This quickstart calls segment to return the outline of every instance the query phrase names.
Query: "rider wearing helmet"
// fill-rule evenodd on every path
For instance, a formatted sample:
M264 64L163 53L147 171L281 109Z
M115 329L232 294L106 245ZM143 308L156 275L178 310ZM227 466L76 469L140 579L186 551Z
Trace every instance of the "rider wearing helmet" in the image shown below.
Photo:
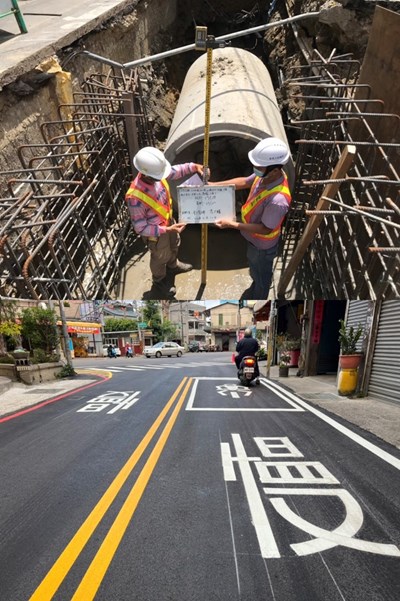
M237 343L236 348L236 352L235 361L237 369L239 369L242 359L246 356L255 356L257 351L259 350L259 344L257 340L252 337L252 332L251 328L246 328L244 333L244 337ZM258 377L259 373L258 370L258 366L256 363L257 369L256 377Z
M177 258L180 241L180 233L185 227L185 223L176 223L172 216L172 199L169 188L168 180L176 180L195 173L203 175L203 166L199 164L189 163L171 166L161 151L152 147L143 147L134 157L133 162L138 174L131 184L126 194L126 199L135 232L142 237L150 252L150 269L152 274L154 298L172 298L175 294L175 288L172 281L174 275L190 271L193 267L189 264L181 263Z
M291 203L291 196L287 179L283 166L290 160L290 153L287 144L278 138L271 137L261 140L248 154L249 159L253 166L253 173L247 177L240 177L221 182L210 182L210 185L223 185L234 184L236 189L250 189L248 197L241 210L242 221L238 222L233 220L223 219L216 221L216 225L221 228L231 228L238 229L247 241L247 255L250 271L250 275L253 281L251 286L243 292L241 299L263 300L268 297L272 276L273 262L276 255L282 223Z

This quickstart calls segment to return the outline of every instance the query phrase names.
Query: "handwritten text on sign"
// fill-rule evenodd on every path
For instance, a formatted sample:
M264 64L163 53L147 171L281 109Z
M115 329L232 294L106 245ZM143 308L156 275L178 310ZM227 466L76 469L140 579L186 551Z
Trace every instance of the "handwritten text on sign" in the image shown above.
M186 223L213 223L217 220L222 219L235 219L235 186L230 185L228 186L178 186L178 197L179 221Z

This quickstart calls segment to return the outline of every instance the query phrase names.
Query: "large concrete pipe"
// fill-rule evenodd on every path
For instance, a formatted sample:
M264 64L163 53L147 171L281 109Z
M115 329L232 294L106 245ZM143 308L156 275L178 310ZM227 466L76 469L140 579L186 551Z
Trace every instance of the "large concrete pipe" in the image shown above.
M250 174L252 169L247 154L260 139L275 136L287 142L285 130L269 73L262 61L250 52L237 48L227 48L213 50L211 103L210 112L210 142L209 163L211 170L211 180L215 181ZM177 163L188 161L203 162L207 57L205 52L190 67L184 82L166 144L165 153L170 162ZM290 185L293 188L294 170L292 159L286 167Z

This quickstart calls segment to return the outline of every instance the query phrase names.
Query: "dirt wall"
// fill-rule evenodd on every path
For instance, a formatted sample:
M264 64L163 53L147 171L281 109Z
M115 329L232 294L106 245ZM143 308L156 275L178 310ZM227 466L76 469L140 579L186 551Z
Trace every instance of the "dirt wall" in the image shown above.
M60 63L64 69L71 72L74 90L79 92L80 84L90 73L107 72L109 67L82 55L73 54L80 48L122 63L128 62L159 51L160 42L168 29L176 20L176 0L155 0L151 2L139 1L136 6L113 18L95 31L89 34L70 47L64 49L57 54ZM53 75L44 74L37 69L21 76L0 92L0 171L19 168L20 164L17 155L17 148L24 144L39 144L43 141L40 132L40 123L58 119L58 99Z

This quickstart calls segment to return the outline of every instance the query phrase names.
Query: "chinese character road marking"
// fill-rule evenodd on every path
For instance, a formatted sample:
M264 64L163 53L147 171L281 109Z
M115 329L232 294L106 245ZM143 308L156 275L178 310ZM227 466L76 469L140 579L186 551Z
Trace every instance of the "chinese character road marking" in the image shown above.
M240 394L243 394L244 396L248 396L252 394L252 391L248 388L244 386L236 384L226 384L217 386L216 385L217 393L223 396L230 396L234 398L240 398Z
M110 407L110 406L115 405L107 414L112 414L120 409L125 410L131 407L139 400L138 396L141 391L108 391L108 392L92 399L82 408L76 412L99 412Z
M268 500L279 515L296 527L314 538L303 542L289 545L298 556L309 555L339 546L345 547L364 552L400 557L400 550L395 545L362 540L353 538L361 529L364 519L362 509L357 501L348 491L338 488L307 488L307 485L316 484L323 486L341 484L321 462L299 461L262 461L262 457L248 457L239 434L231 434L236 455L232 457L230 443L221 442L221 453L225 482L236 482L235 462L237 463L244 487L253 523L263 558L277 558L281 557L251 465L253 462L261 483L271 485L278 484L302 484L305 488L287 488L269 487L263 488L263 492L268 496ZM332 531L321 528L304 519L290 509L283 495L295 495L329 497L336 497L344 504L345 514L343 522ZM281 457L298 459L304 455L285 437L256 437L254 439L263 457Z
M290 544L297 555L305 555L326 550L338 546L343 546L360 551L384 555L388 555L400 557L400 551L395 545L378 543L352 538L360 529L363 523L363 515L361 507L354 497L347 491L343 489L308 489L304 490L296 489L263 489L266 494L312 495L321 496L336 496L341 499L345 507L346 515L341 525L332 531L318 527L299 516L290 509L283 498L269 499L277 512L288 521L301 530L317 538L296 544Z

